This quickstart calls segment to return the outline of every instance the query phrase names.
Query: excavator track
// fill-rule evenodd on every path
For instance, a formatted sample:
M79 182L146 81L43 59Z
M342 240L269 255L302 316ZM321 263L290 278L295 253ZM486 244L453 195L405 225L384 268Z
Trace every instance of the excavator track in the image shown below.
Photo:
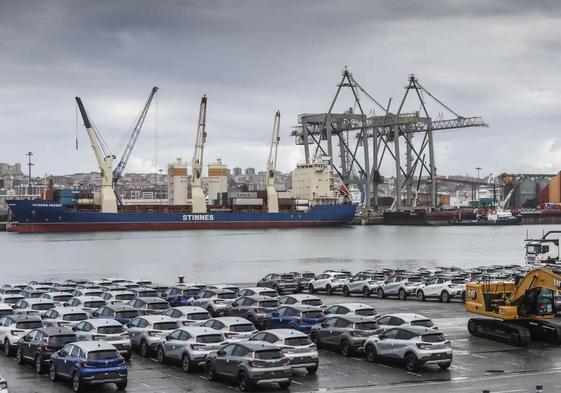
M540 341L557 344L561 344L561 324L557 322L549 320L531 320L527 323L531 336L532 340Z
M472 336L487 338L496 341L518 346L525 346L529 344L532 337L529 329L522 325L513 323L505 322L501 320L480 318L473 318L468 321L468 330Z

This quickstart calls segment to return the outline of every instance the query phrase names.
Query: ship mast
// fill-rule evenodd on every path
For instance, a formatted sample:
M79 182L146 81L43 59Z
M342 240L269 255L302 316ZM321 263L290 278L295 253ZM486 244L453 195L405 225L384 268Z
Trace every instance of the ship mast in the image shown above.
M201 181L203 165L203 161L204 145L206 141L206 116L207 98L205 94L201 100L197 132L195 148L192 164L192 171L193 171L191 184L192 200L192 213L207 213L206 199L202 189Z
M267 165L267 176L266 183L267 197L268 213L278 213L279 211L278 195L275 186L275 175L277 160L278 147L280 139L279 135L280 121L280 111L277 111L274 119L272 139Z

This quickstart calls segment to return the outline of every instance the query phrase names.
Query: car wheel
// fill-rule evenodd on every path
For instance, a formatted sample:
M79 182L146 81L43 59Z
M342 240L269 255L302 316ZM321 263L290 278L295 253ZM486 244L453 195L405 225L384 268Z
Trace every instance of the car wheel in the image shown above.
M347 297L351 296L350 295L350 292L348 287L344 286L346 287L343 287L342 291L344 296Z
M146 341L142 339L140 347L140 352L141 356L145 358L149 357L150 353L150 349Z
M364 287L362 291L363 297L370 297L370 291L368 287Z
M279 385L280 388L284 390L284 389L288 389L290 386L291 385L291 381L290 380L285 382L280 382Z
M192 371L193 365L189 356L186 352L184 355L183 353L181 365L182 369L185 373L188 373Z
M162 346L158 346L156 353L156 359L159 364L161 364L165 363L165 355L164 350Z
M57 380L57 376L56 369L54 363L51 362L49 369L49 379L54 382Z
M417 298L419 301L423 301L425 300L425 296L423 291L422 290L418 290L417 293Z
M368 345L365 347L365 351L366 359L370 362L374 362L376 361L378 357L377 352L375 345Z
M308 287L308 288L310 294L314 294L315 293L315 289L313 285L311 283Z
M404 289L400 289L398 293L398 296L400 300L406 300L407 298L407 294Z
M378 298L383 299L385 297L384 290L382 288L378 288L377 293Z
M306 368L307 373L310 374L315 374L317 372L318 368L318 366L317 365L310 367Z
M310 336L311 339L314 344L319 348L320 346L320 339L318 333L314 332L312 332Z
M80 375L78 371L75 371L73 374L72 381L72 385L74 392L78 393L79 392L82 390L83 386L83 384L81 380Z
M440 299L442 302L446 303L450 302L450 296L448 292L447 291L443 291L441 294Z
M24 363L24 359L21 348L22 347L18 346L16 354L16 360L18 364L23 365Z
M9 340L6 338L4 342L3 350L6 357L9 357L13 355L13 351L11 346L10 345Z
M413 353L409 353L404 357L406 369L411 372L415 371L417 368L417 358Z
M448 369L451 365L451 363L449 362L445 363L440 363L437 365L441 368L440 369L444 370Z
M333 294L333 290L331 286L331 285L328 284L326 287L326 292L328 295L332 295Z
M207 379L210 381L214 381L217 379L216 372L214 365L211 364L213 363L208 362L206 365L207 375Z
M41 355L39 354L38 353L35 357L34 366L36 367L34 367L37 374L41 374L45 372L44 367Z
M238 383L239 385L240 391L249 391L251 388L251 384L249 378L245 372L240 372L237 379L238 379Z
M126 380L124 381L123 381L116 383L117 390L125 390L127 386L127 382L129 382Z
M353 350L351 345L348 341L344 340L341 342L340 349L341 353L344 357L348 357L352 355Z

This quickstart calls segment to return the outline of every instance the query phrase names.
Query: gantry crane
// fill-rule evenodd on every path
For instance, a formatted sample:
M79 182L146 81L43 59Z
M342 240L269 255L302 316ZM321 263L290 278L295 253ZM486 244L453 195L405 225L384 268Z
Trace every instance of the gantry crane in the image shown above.
M203 159L204 147L206 140L206 118L207 98L205 94L201 100L195 147L192 164L192 179L191 183L192 203L192 213L207 213L206 199L202 187L201 181L203 166Z
M280 111L277 111L274 119L272 140L267 165L267 176L266 183L267 197L268 213L278 213L279 211L278 195L275 186L275 175L277 160L278 147L280 139L279 135L280 121Z

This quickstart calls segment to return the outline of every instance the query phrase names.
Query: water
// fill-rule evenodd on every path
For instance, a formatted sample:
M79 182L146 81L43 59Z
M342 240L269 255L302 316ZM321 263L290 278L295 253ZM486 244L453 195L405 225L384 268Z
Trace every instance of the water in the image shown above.
M0 233L1 267L1 282L26 282L32 279L48 279L121 277L147 279L163 283L173 282L182 273L188 281L249 283L256 281L267 273L300 270L322 271L327 268L344 268L353 271L369 268L390 267L417 268L421 266L431 267L438 265L468 267L490 264L523 264L523 241L528 230L531 237L540 237L543 230L560 230L561 226L445 227L363 226L312 229L221 231L125 232L83 233L75 234L20 234Z

